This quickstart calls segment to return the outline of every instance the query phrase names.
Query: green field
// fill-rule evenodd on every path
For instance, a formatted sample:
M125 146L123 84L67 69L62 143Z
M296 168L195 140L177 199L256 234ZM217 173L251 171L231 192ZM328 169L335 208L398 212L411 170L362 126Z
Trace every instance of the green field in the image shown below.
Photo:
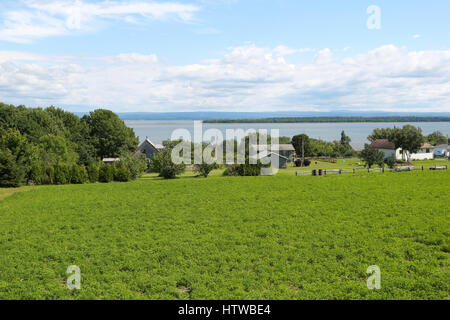
M0 190L0 299L448 299L450 295L450 212L450 171L364 174L327 177L295 177L289 168L277 177L220 177L220 170L208 179L191 177L189 173L181 178L168 181L149 176L135 182L121 183L34 187ZM65 287L66 270L69 265L79 265L82 273L81 290L71 291ZM366 268L377 264L381 269L382 290L368 290Z

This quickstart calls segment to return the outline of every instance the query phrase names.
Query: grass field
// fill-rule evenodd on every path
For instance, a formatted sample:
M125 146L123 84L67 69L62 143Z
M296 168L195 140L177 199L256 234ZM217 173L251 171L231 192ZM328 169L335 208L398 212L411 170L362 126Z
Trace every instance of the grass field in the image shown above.
M219 177L218 171L208 179L185 176L180 179L165 181L149 176L136 182L103 184L32 187L13 194L8 188L0 192L0 228L0 299L445 299L450 297L450 216L450 171L346 175L329 177L300 177L284 174L274 177ZM81 290L71 291L65 287L66 270L69 265L79 265L82 273ZM381 269L382 290L368 290L366 284L366 268L377 264Z

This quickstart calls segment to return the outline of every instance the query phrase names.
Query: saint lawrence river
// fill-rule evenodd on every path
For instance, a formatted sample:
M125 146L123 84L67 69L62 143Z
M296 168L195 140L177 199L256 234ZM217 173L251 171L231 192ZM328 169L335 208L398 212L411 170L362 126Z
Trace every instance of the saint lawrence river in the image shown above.
M436 131L441 131L444 135L450 135L450 122L418 122L416 123L284 123L277 123L225 124L215 123L203 124L203 132L209 129L217 129L221 131L226 138L225 133L227 129L241 129L245 130L252 129L256 130L263 129L268 130L269 135L271 129L279 129L280 136L286 136L291 137L298 134L305 133L310 137L328 141L339 140L342 129L352 139L351 144L355 149L362 149L367 140L367 136L376 128L394 127L401 127L406 124L410 124L421 128L424 136ZM173 131L177 129L188 129L193 137L194 128L193 121L189 120L160 120L156 121L146 120L126 120L125 124L133 129L141 142L147 137L154 143L162 143L162 141L170 139Z

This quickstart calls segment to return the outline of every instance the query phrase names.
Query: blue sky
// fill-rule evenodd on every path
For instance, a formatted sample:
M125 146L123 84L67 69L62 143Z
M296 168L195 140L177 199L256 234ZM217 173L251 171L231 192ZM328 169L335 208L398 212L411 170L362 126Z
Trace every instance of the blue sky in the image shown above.
M1 0L0 5L0 101L31 106L59 105L73 111L83 111L102 106L117 111L190 111L197 110L252 111L305 110L329 111L334 109L408 111L450 111L450 1L374 1L209 0L149 1L143 0L117 1L61 0ZM381 29L369 29L366 23L370 15L365 10L375 4L381 11Z

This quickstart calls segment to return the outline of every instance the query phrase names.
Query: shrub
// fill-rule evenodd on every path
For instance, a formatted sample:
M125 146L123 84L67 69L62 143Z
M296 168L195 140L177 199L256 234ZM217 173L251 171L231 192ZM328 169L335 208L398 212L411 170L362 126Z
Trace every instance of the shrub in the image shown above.
M75 164L71 166L70 171L70 178L69 182L73 184L82 184L86 182L88 178L87 179L87 174L86 170L84 166L80 166L76 164Z
M193 170L199 174L199 175L204 177L206 178L212 170L217 169L218 167L217 163L207 164L209 163L204 162L201 164L196 164L195 166L195 170Z
M92 163L91 165L90 163L87 169L88 178L89 182L94 183L99 181L99 166L96 164Z
M113 165L106 164L102 164L99 170L99 181L105 183L107 183L113 181L114 177L114 169Z
M139 177L147 170L148 166L148 162L144 154L134 155L130 153L126 154L122 154L120 158L121 160L120 162L124 164L128 169L130 177L129 179L135 180L135 179Z
M130 180L130 175L131 177L130 171L125 164L121 161L115 166L114 175L114 180L117 181L122 182L126 182Z
M68 184L66 183L70 182L70 177L69 170L67 166L62 164L59 164L55 166L54 181L55 184L60 184L58 185L64 184Z
M392 156L388 158L385 161L386 165L390 168L393 169L396 165L396 161L395 157Z
M0 187L18 187L25 182L25 170L23 166L19 163L17 163L16 158L9 149L0 150Z
M48 166L44 168L41 178L41 183L47 185L52 184L54 183L55 175L55 171L53 166Z
M295 166L297 167L301 167L302 165L302 160L300 159L296 159L295 162ZM306 167L311 165L311 161L309 159L305 159L303 165L304 166Z
M239 165L230 165L232 166L228 166L223 173L223 176L239 176L239 171L238 173Z
M159 176L168 179L172 179L183 172L184 172L185 168L185 163L178 164L174 163L171 158L172 148L166 147L163 151L154 156L151 165L151 169L155 172L159 172Z
M38 185L42 184L43 171L41 166L37 163L34 163L31 168L28 176L28 180L36 185Z

